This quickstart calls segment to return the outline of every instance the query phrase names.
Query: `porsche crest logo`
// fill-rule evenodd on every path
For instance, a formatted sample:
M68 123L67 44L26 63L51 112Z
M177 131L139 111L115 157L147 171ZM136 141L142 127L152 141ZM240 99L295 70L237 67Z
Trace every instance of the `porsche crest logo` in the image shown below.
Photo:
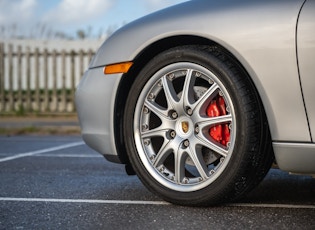
M183 121L182 123L181 121L182 130L185 134L186 133L189 131L189 123L187 121Z

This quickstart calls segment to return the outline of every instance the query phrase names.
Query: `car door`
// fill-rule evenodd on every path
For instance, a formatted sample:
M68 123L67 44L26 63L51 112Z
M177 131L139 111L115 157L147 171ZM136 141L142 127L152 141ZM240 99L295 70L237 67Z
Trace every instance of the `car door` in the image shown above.
M312 138L313 143L315 139L315 12L315 1L311 0L307 0L301 10L297 28L297 54L299 69L302 90L304 98L305 105L309 123L310 131Z

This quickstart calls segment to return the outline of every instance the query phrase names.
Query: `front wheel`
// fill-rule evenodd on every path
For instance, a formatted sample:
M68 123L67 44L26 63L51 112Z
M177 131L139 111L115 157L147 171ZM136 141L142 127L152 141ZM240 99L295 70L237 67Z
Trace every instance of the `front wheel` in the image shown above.
M206 205L227 202L239 197L252 188L263 178L269 169L272 161L271 145L268 128L260 101L253 86L244 70L231 58L219 49L191 46L173 48L157 56L144 67L136 79L130 91L125 112L124 126L128 156L137 174L145 186L169 202L185 205Z

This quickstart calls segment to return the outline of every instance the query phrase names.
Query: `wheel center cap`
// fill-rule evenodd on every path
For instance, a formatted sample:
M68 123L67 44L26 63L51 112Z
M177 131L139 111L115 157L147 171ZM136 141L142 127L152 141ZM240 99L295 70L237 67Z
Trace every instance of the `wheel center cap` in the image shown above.
M177 122L176 127L176 131L182 138L186 138L191 135L191 134L193 130L193 124L191 120L189 118L185 117L181 117Z
M189 126L189 122L186 121L182 121L181 123L182 131L186 134L188 132L190 127Z

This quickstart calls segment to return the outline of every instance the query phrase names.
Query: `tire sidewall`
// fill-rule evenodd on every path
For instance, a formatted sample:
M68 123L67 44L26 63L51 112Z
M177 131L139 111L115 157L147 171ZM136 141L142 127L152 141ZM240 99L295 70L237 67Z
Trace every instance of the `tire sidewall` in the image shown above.
M251 157L248 149L250 146L246 145L247 137L247 119L242 119L242 116L246 115L246 111L243 111L244 103L239 97L244 89L240 83L241 76L236 74L229 67L229 62L224 62L210 52L190 46L167 50L153 59L142 69L132 85L127 101L124 119L124 133L127 149L127 153L132 164L138 176L144 185L152 191L162 197L166 200L174 203L183 204L200 204L203 202L209 204L213 204L224 201L228 201L231 194L235 193L236 182L241 181L245 174L245 166ZM134 117L136 104L143 88L155 73L164 67L177 62L191 62L202 66L209 70L217 76L228 92L233 104L235 113L235 119L237 123L235 143L232 155L226 167L221 173L216 180L203 189L191 192L181 192L175 191L163 186L154 179L147 170L140 159L135 143L134 132Z

